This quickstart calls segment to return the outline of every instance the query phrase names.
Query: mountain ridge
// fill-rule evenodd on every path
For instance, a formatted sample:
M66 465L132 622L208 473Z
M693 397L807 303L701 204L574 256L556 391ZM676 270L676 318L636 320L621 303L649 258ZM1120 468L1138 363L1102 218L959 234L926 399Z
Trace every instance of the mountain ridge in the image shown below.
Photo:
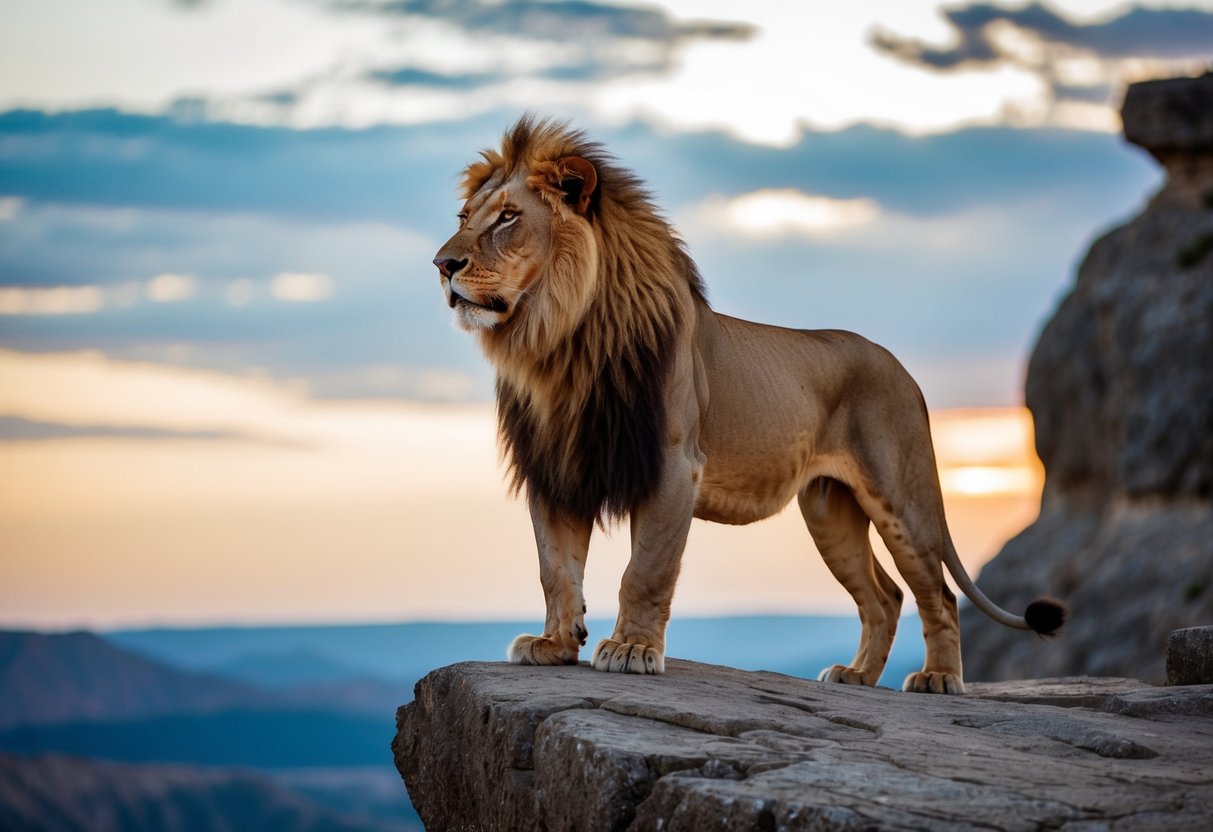
M66 720L99 720L141 717L178 712L211 712L238 706L269 706L275 698L250 686L216 676L183 670L119 648L97 634L81 631L53 634L24 631L0 631L0 700L6 704L0 711L0 729L26 725L49 724Z

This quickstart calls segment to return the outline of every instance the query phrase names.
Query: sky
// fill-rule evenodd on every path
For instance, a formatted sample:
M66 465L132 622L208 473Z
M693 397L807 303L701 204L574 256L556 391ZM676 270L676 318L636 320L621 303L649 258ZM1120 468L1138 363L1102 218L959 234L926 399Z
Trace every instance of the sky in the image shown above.
M1039 5L860 0L852 3L393 0L5 0L0 14L0 625L52 627L179 623L540 617L542 604L526 508L507 498L494 446L491 371L468 336L453 327L430 258L454 228L458 172L525 110L571 120L643 177L700 266L714 307L727 314L800 328L851 328L891 349L918 379L931 409L950 519L967 564L974 571L1037 512L1041 477L1021 392L1026 356L1093 238L1141 209L1162 178L1155 162L1119 137L1118 103L1128 81L1198 72L1213 64L1213 4L1070 2ZM849 611L850 602L820 565L794 512L740 531L695 524L674 614ZM626 553L626 528L593 546L587 582L591 613L610 617Z

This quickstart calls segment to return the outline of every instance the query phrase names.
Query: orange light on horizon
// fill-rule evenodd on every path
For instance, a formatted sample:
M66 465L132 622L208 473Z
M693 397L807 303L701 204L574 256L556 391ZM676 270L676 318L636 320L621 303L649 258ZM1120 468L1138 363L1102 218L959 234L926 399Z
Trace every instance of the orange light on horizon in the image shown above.
M492 406L314 400L301 389L265 379L111 359L98 353L25 354L0 350L0 415L84 431L0 444L0 610L12 622L101 626L156 622L454 619L527 616L543 609L530 526L524 502L509 499L494 440ZM934 412L930 415L949 524L965 565L973 573L1011 536L1036 517L1042 474L1032 450L1031 416L1023 408ZM682 614L848 610L850 601L813 551L795 504L775 518L742 529L697 521L693 527L677 598ZM610 535L595 534L586 588L592 609L609 616L630 551L625 525ZM739 558L749 578L739 580Z
M970 497L999 496L1023 496L1038 497L1043 487L1043 469L1034 451L1034 428L1030 412L1025 407L992 409L961 409L931 412L931 422L941 486L946 494Z

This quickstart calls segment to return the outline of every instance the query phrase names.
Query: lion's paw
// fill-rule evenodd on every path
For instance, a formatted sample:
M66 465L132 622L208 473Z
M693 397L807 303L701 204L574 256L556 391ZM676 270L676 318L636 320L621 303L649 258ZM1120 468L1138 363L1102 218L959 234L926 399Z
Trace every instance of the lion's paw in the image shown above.
M848 666L840 665L834 665L822 670L818 676L818 681L824 682L857 685L875 685L875 680L869 681L865 680L863 673Z
M507 656L510 663L528 665L567 665L576 664L578 660L578 648L546 636L536 636L524 634L515 638L508 649Z
M902 686L903 691L927 693L962 694L966 691L962 678L958 675L953 673L933 671L921 671L908 674Z
M638 643L625 643L610 639L603 639L596 647L591 664L595 669L608 672L620 672L642 674L659 674L664 672L664 651Z

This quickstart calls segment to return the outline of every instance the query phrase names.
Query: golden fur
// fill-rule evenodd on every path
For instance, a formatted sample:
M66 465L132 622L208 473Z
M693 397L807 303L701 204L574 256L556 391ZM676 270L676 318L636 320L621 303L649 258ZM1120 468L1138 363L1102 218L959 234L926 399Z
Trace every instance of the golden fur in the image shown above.
M435 258L448 302L496 368L500 435L515 489L525 488L536 534L547 613L543 635L518 637L508 651L511 661L536 664L575 662L586 635L581 578L594 522L631 516L632 558L623 577L616 630L595 649L591 664L600 670L653 673L664 670L665 630L691 516L727 523L747 523L773 515L795 497L826 564L857 601L864 626L859 649L851 663L824 669L823 680L874 685L888 659L903 593L876 560L867 539L873 522L918 601L927 647L925 667L904 682L908 690L963 693L956 599L943 581L942 564L978 607L1009 626L1051 633L1061 626L1065 609L1055 601L1034 602L1026 618L1006 613L983 596L962 569L947 531L924 405L916 384L888 352L850 332L796 331L735 320L709 309L695 265L640 183L584 135L560 124L524 118L505 134L500 151L488 151L464 173L461 227Z

